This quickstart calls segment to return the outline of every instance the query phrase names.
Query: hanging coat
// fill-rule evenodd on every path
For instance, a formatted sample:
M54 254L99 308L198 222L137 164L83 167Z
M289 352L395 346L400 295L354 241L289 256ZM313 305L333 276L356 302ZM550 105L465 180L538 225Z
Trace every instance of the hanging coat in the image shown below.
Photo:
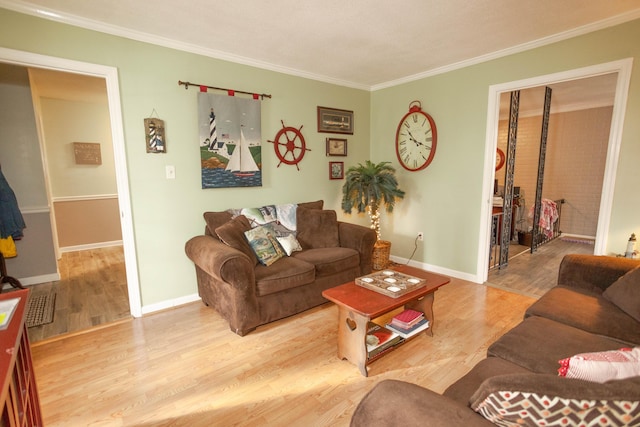
M9 185L0 168L0 238L6 238L10 235L15 241L23 237L23 230L26 226L23 218L18 206L17 200L13 191Z

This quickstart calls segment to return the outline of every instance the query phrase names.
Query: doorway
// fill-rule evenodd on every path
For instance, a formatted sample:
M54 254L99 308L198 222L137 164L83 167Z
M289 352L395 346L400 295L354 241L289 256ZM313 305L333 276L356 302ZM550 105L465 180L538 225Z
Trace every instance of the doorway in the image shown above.
M135 317L139 317L142 315L137 263L133 233L133 226L125 151L121 106L117 69L112 67L69 60L8 49L0 47L0 62L31 68L42 68L70 73L96 77L104 79L106 85L115 168L118 206L120 217L130 314Z
M574 81L609 74L616 74L612 115L606 155L600 203L598 210L597 228L594 249L594 254L603 254L605 250L607 241L607 232L610 220L614 179L618 160L626 102L631 71L631 58L613 62L525 80L496 85L489 88L489 108L487 118L487 129L485 153L485 175L482 200L486 201L486 207L482 209L477 268L478 283L483 283L487 281L490 255L491 216L494 184L494 180L496 175L495 168L500 110L500 98L502 93Z

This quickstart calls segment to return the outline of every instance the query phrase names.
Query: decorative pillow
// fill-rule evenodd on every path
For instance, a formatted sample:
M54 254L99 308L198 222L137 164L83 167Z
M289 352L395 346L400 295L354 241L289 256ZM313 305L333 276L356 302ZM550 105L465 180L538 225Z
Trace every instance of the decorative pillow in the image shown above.
M239 250L247 255L254 263L258 262L253 250L245 237L244 232L251 229L248 219L242 215L234 218L223 225L216 228L215 233L219 236L220 240L229 246Z
M636 377L623 380L614 380L604 384L590 383L586 385L584 381L543 374L507 374L492 377L484 381L470 399L470 407L488 420L499 426L585 426L589 425L624 426L636 425L640 420L640 405L638 405L640 378Z
M227 211L223 211L221 212L204 212L203 216L205 220L209 235L216 236L215 229L225 224L230 221L234 217Z
M284 237L275 237L285 251L289 257L294 251L301 251L302 249L301 245L293 234L290 234Z
M297 213L297 238L303 249L316 248L339 247L339 237L337 217L336 212L331 210L307 209L298 206Z
M622 379L640 375L640 347L632 348L623 348L619 350L608 351L578 354L572 357L560 360L560 367L557 374L562 377L573 378L602 383L614 379Z
M258 260L263 265L268 266L287 255L271 232L269 227L261 226L255 228L245 231L244 235Z
M640 265L628 272L611 285L603 292L603 296L637 321L640 321Z
M265 206L253 208L244 208L241 210L241 214L247 217L252 227L254 227L275 221L277 217L276 209L274 205L268 205L270 206Z
M284 204L280 205L275 205L276 210L277 218L278 223L282 225L288 229L292 231L296 231L296 216L297 204Z
M297 206L300 207L308 209L318 209L322 210L324 204L323 200L316 200L318 201L308 202L298 203Z

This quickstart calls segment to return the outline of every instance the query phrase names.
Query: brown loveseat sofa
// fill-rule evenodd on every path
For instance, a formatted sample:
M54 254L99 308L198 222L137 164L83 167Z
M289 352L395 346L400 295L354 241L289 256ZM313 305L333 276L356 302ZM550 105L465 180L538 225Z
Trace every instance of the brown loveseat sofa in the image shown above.
M380 381L361 401L352 417L351 426L481 426L504 425L565 425L569 426L596 425L640 425L640 376L597 382L559 376L560 360L581 354L608 351L640 346L640 262L628 259L588 255L567 255L561 263L557 285L545 294L526 311L524 320L489 347L488 357L477 364L469 373L447 388L441 395L414 384L393 380ZM607 360L595 365L606 366ZM592 370L587 375L596 375Z
M326 302L325 298L321 296L323 290L351 281L357 277L371 272L373 248L376 238L375 232L370 228L338 221L335 211L323 209L323 200L294 205L296 222L295 237L301 249L281 258L269 265L262 265L244 234L256 226L240 211L206 212L204 216L206 223L205 234L191 239L186 243L185 250L187 255L195 264L199 294L205 304L214 308L228 321L232 331L242 336L259 326L303 311Z

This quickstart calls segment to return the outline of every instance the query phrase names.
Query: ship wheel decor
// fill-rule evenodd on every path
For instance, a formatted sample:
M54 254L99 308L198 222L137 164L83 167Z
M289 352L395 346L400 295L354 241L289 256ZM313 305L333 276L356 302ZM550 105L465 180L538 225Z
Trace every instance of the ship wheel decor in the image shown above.
M273 141L268 140L268 142L273 143L276 156L280 159L280 163L277 165L278 167L283 163L289 165L295 165L299 172L298 163L302 160L306 151L312 151L306 147L305 139L301 133L302 126L298 129L291 127L285 126L283 121L281 119L282 129L278 131Z

